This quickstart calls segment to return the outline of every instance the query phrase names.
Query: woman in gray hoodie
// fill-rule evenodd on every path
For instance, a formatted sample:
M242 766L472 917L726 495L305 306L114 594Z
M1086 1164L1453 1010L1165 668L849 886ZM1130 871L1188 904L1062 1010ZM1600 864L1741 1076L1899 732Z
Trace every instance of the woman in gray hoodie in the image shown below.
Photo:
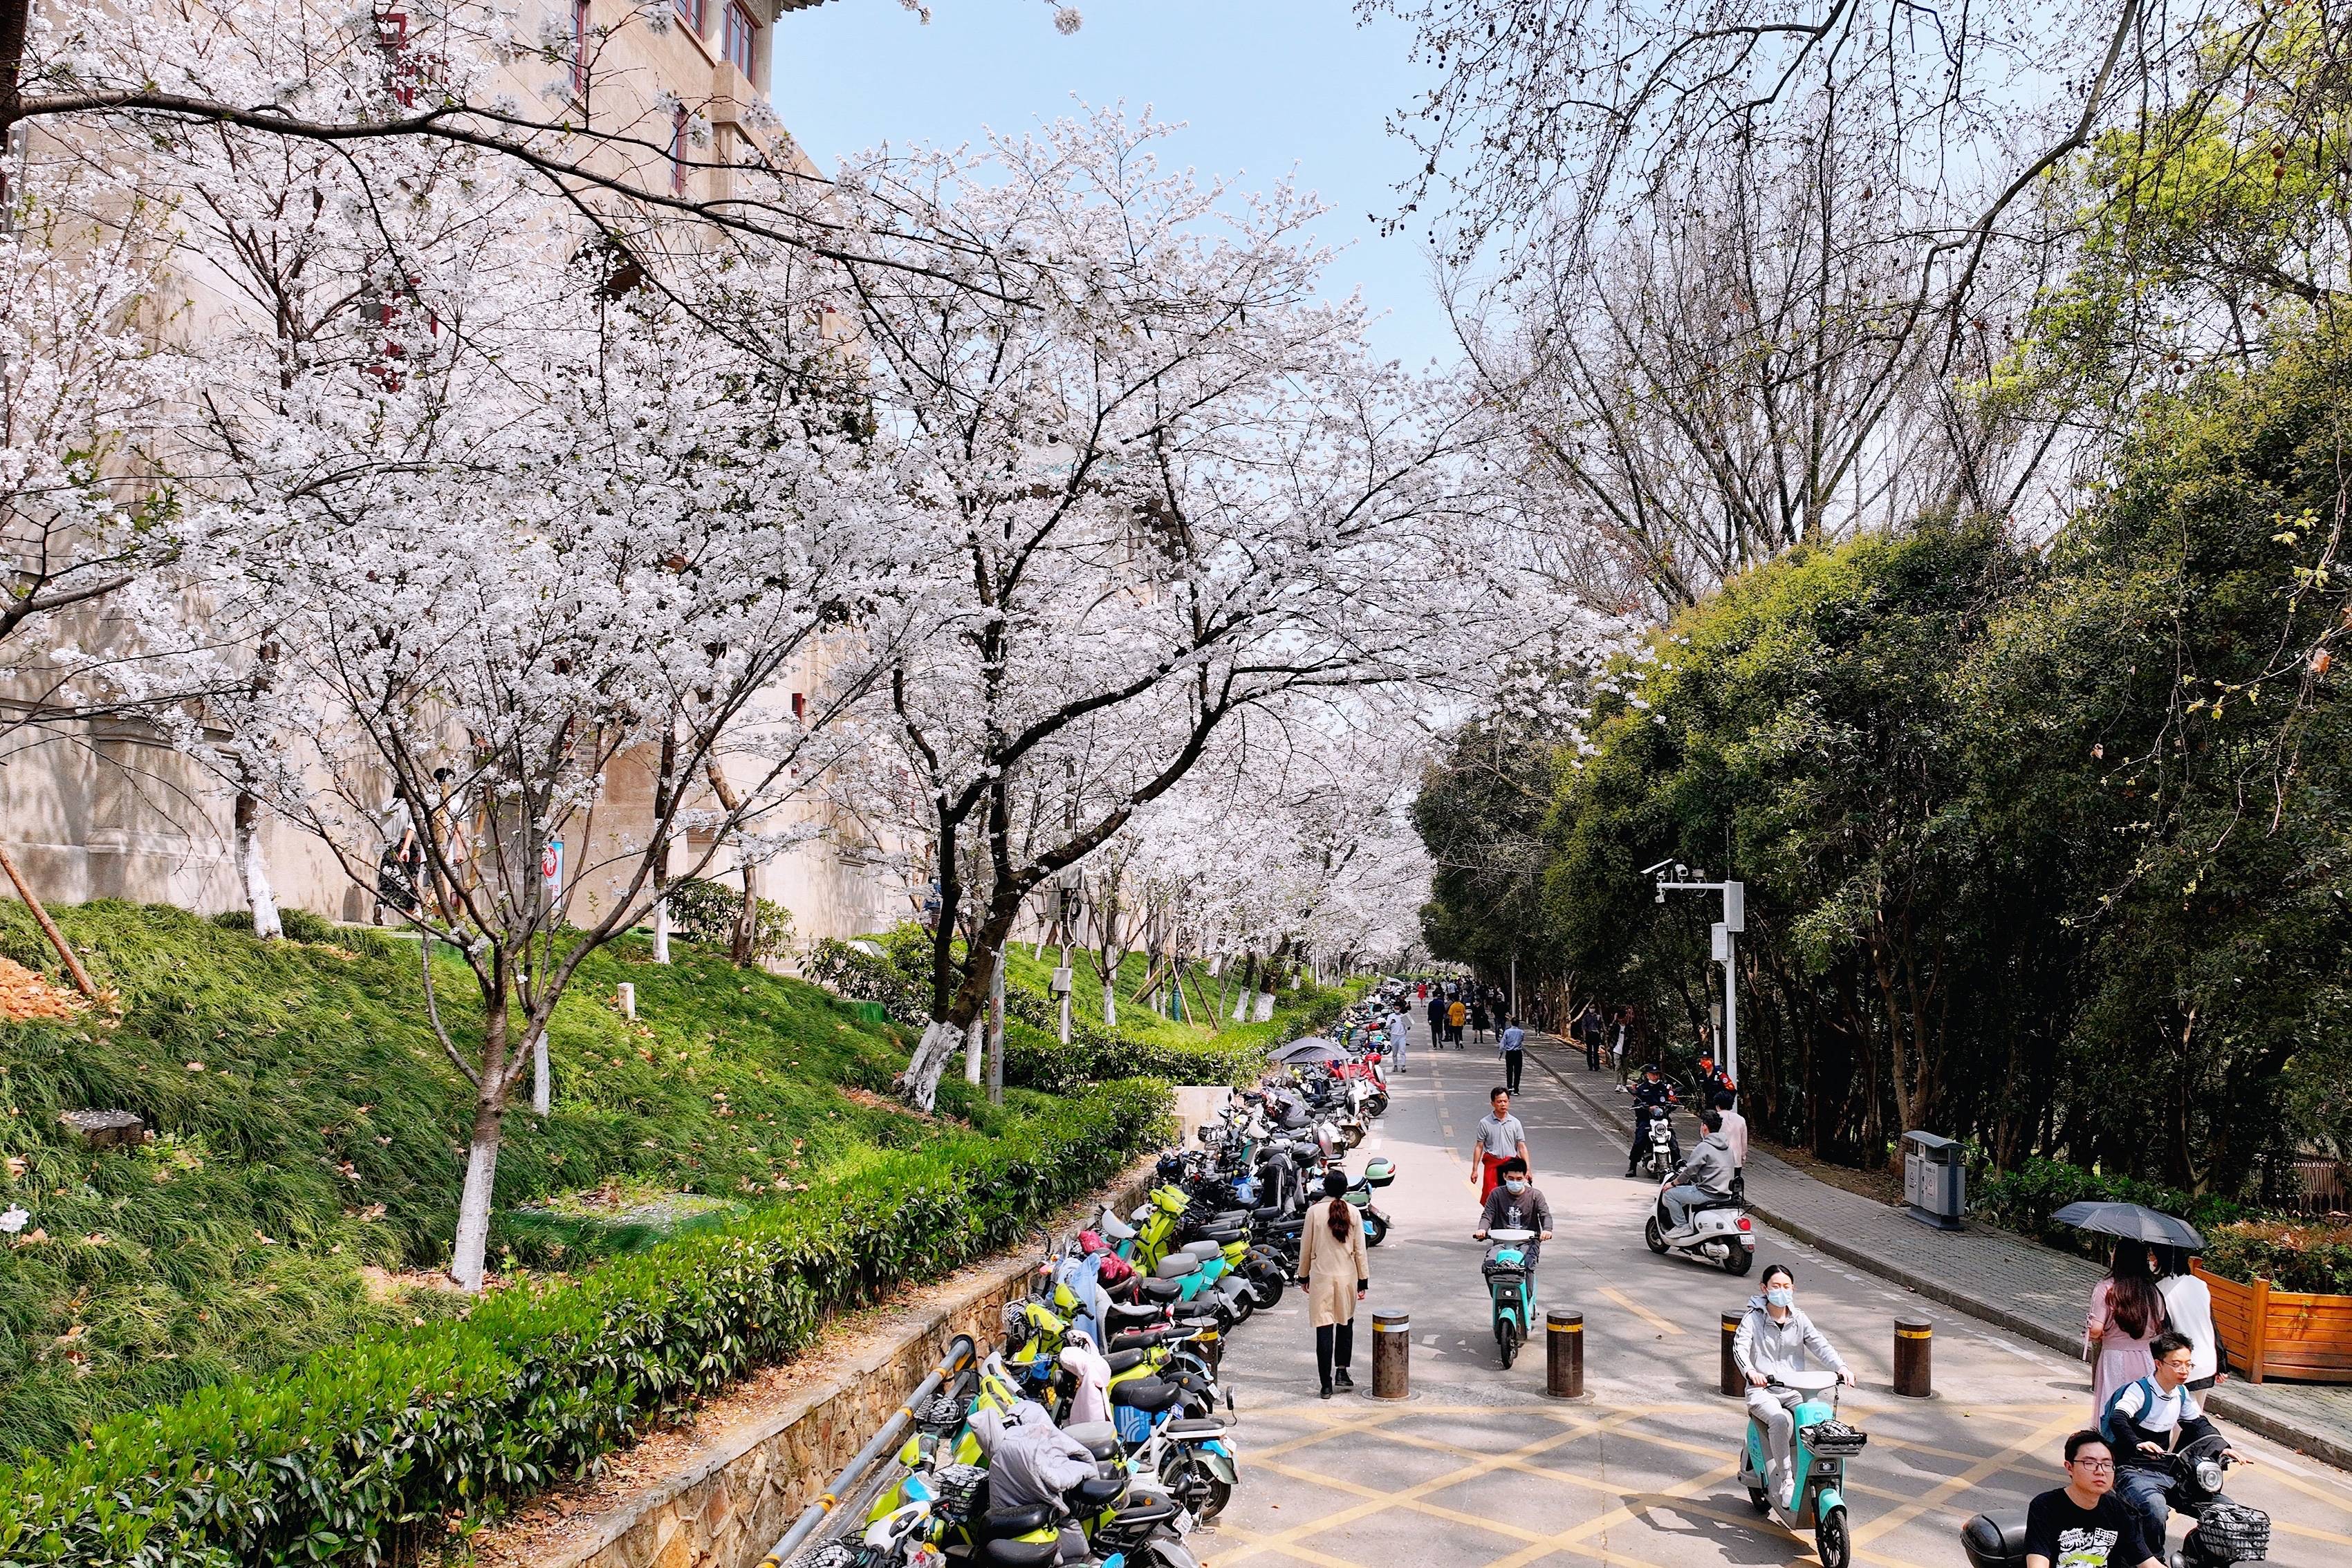
M1748 1383L1748 1412L1765 1428L1768 1481L1776 1498L1787 1502L1790 1490L1793 1407L1801 1398L1797 1390L1772 1386L1775 1380L1810 1370L1808 1357L1851 1387L1858 1381L1840 1354L1805 1314L1793 1304L1793 1275L1785 1264L1768 1265L1760 1280L1761 1294L1752 1297L1734 1337L1734 1361Z

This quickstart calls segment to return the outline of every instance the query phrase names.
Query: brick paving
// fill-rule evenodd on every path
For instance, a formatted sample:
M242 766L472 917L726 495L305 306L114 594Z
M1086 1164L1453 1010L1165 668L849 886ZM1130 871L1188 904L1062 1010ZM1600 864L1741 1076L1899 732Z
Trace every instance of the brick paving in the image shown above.
M2080 1355L2084 1309L2101 1270L2095 1264L2007 1232L1975 1225L1958 1232L1938 1231L1898 1209L1814 1178L1759 1148L1745 1166L1748 1206L1756 1215L1832 1257L2063 1353ZM2252 1384L2235 1376L2205 1401L2215 1415L2343 1468L2352 1468L2352 1385ZM1607 1074L1587 1074L1580 1047L1530 1034L1533 1061L1630 1137L1631 1121Z

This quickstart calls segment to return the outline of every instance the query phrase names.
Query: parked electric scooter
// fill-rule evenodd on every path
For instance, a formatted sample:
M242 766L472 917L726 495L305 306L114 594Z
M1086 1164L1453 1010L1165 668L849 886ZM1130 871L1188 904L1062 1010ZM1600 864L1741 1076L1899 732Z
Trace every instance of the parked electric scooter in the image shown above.
M1826 1371L1793 1373L1773 1382L1771 1387L1798 1390L1804 1396L1793 1409L1794 1429L1791 1447L1792 1491L1788 1498L1769 1494L1764 1427L1751 1416L1740 1456L1740 1479L1757 1512L1772 1515L1790 1530L1812 1530L1822 1568L1847 1568L1852 1560L1852 1541L1843 1488L1845 1461L1866 1446L1867 1434L1837 1419L1838 1375Z
M1660 1254L1679 1253L1719 1265L1735 1277L1748 1273L1755 1259L1755 1240L1751 1221L1745 1210L1742 1185L1735 1176L1735 1190L1731 1196L1702 1201L1690 1207L1681 1225L1672 1225L1664 1197L1667 1186L1662 1183L1653 1213L1645 1224L1645 1239L1652 1251Z
M1501 1228L1488 1231L1489 1245L1482 1269L1489 1291L1493 1329L1501 1366L1510 1368L1519 1349L1530 1336L1536 1308L1536 1270L1527 1260L1526 1244L1538 1237L1535 1230Z

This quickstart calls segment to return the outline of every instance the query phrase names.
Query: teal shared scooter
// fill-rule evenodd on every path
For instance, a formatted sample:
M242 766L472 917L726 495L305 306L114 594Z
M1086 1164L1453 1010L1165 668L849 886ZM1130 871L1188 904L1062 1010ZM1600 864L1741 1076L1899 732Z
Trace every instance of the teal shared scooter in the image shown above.
M1812 1530L1822 1568L1850 1568L1852 1542L1843 1489L1844 1463L1865 1446L1867 1434L1837 1419L1837 1374L1824 1371L1795 1373L1771 1382L1770 1388L1797 1390L1802 1396L1793 1409L1794 1429L1791 1447L1792 1490L1789 1498L1772 1494L1768 1483L1764 1428L1751 1416L1748 1424L1739 1477L1758 1514L1771 1514L1790 1530Z
M1528 1261L1524 1246L1538 1236L1535 1230L1500 1228L1488 1231L1489 1247L1482 1269L1489 1289L1494 1331L1502 1367L1511 1367L1518 1349L1529 1338L1536 1310L1536 1270Z

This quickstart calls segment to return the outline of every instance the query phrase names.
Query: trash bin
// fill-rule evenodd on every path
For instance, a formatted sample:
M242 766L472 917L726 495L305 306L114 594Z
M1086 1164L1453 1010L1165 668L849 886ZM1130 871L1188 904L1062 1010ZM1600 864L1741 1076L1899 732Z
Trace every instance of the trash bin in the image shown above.
M1961 1229L1965 1212L1965 1162L1963 1146L1957 1141L1921 1131L1907 1131L1904 1135L1904 1193L1912 1218L1943 1229Z

